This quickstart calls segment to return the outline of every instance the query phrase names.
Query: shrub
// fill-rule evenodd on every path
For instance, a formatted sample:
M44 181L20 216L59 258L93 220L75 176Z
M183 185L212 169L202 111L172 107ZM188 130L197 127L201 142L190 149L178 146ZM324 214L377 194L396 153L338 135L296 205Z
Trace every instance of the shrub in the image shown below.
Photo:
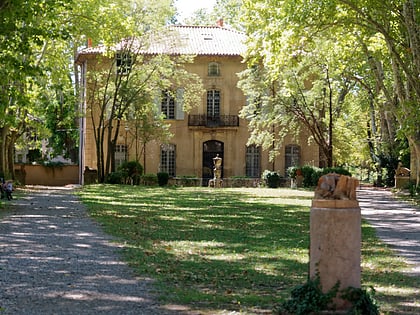
M279 309L278 314L285 315L291 314L296 315L317 314L323 311L331 310L334 307L333 302L334 297L339 297L350 302L352 306L346 314L351 315L380 315L379 307L374 299L374 295L375 291L373 287L368 291L364 289L350 287L339 291L339 281L327 292L323 293L320 281L319 275L313 279L310 279L305 283L294 288L291 293L291 298L284 302Z
M141 164L139 162L135 161L128 161L130 162L125 162L119 166L118 170L122 172L123 176L125 179L125 183L131 183L135 185L137 185L140 183L140 179L143 172L143 168Z
M308 165L301 167L301 169L303 177L303 186L306 187L313 187L317 185L319 177L320 177L319 174L320 169L314 166L311 166Z
M159 172L158 174L157 172L158 185L161 186L166 186L168 183L169 178L169 174L165 172Z
M124 174L120 171L115 171L117 172L113 172L107 175L106 179L106 183L113 184L121 184L124 177Z
M297 286L292 290L290 299L283 303L279 311L279 314L283 314L304 315L315 313L316 314L321 311L326 310L331 303L332 303L333 299L337 294L339 289L339 282L326 293L323 294L319 276L315 278L308 280L305 284Z
M412 182L409 183L407 189L408 187L410 197L416 197L419 192L419 190L420 186L416 186L416 184Z
M277 172L266 170L265 172L264 170L262 177L266 185L270 188L276 188L279 186L280 178L279 174Z
M288 168L287 172L289 177L296 178L296 175L299 169L303 177L303 186L307 188L313 187L317 186L319 178L324 175L330 173L335 173L343 175L351 176L351 173L347 170L341 167L337 167L325 168L322 169L314 166L307 165L300 167L296 166Z
M152 186L157 185L158 181L157 175L155 174L146 174L142 176L141 175L141 180L143 184L143 185Z
M375 290L372 286L368 292L366 289L349 287L341 292L341 297L346 300L350 301L352 303L352 307L348 312L348 314L357 315L361 314L366 315L378 315L380 314L379 310L379 306L374 298Z

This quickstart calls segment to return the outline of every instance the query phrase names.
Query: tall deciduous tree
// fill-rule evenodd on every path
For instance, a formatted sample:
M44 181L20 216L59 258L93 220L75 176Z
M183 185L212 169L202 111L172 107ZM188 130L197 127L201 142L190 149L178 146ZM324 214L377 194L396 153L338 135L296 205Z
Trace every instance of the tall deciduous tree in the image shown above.
M99 181L104 181L109 173L115 170L115 153L118 136L128 127L132 135L144 144L153 139L161 138L164 133L158 126L163 126L162 117L150 106L156 106L154 100L162 90L184 87L180 84L191 83L185 86L183 108L188 111L188 104L197 103L197 99L201 96L196 87L200 85L197 77L185 71L183 67L184 63L190 61L188 57L146 53L150 44L158 42L168 49L177 42L175 37L171 43L164 40L165 36L169 30L166 25L173 14L169 1L158 1L151 3L147 1L123 2L119 7L110 6L109 10L104 11L103 21L110 21L107 17L113 9L112 15L117 17L113 19L113 27L103 34L98 34L103 38L104 48L102 57L97 58L95 68L90 69L88 80L88 94L86 113L93 125L96 148L97 164ZM151 120L146 123L145 118ZM155 129L150 128L151 124Z
M25 1L15 0L2 2L0 6L0 62L2 66L0 71L0 172L4 175L13 174L13 152L15 140L24 133L33 119L32 115L36 103L33 97L32 89L37 83L38 78L47 74L48 70L42 62L47 41L51 40L67 38L69 34L67 25L61 22L68 20L68 16L71 6L71 0L53 1Z
M260 57L274 79L285 69L281 65L293 59L296 53L307 50L308 44L316 40L322 41L328 33L336 36L336 47L347 48L347 60L355 60L353 67L354 80L360 88L351 93L357 93L362 89L361 82L374 81L376 86L374 92L375 105L380 104L386 108L382 113L391 114L398 120L399 128L409 141L414 163L412 167L418 178L420 141L418 126L414 122L419 120L419 50L419 4L412 0L398 0L385 2L374 0L357 1L353 0L317 1L252 1L244 0L244 22L250 37L249 61L253 63L253 54ZM393 119L388 117L382 120L390 135L397 129L392 126ZM364 56L364 68L362 72L357 68L361 63ZM335 64L334 68L339 70L339 64ZM326 36L329 41L332 36Z

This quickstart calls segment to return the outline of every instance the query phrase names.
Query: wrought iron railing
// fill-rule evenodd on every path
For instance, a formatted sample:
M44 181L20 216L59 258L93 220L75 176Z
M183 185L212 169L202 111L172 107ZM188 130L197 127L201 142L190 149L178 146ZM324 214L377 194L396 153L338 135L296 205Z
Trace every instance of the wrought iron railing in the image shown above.
M236 115L228 115L210 116L203 114L201 115L189 115L188 118L188 125L191 126L197 126L213 128L220 127L238 127L239 125L239 117Z

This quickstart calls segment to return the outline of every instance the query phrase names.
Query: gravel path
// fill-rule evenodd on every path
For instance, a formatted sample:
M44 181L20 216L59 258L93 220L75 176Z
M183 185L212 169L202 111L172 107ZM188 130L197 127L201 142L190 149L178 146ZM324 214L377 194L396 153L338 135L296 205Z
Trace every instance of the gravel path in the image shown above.
M357 192L359 203L363 217L376 229L378 237L388 244L411 265L407 273L416 276L420 276L420 208L403 201L394 198L391 192L386 190L370 189L362 189Z
M102 232L101 228L88 217L85 209L69 189L46 189L28 191L24 197L11 201L6 209L1 209L0 236L0 314L26 314L58 314L62 315L69 314L144 314L157 315L178 313L162 309L157 305L151 292L152 288L152 280L135 278L128 266L121 262L118 253L118 246L113 243L111 238Z

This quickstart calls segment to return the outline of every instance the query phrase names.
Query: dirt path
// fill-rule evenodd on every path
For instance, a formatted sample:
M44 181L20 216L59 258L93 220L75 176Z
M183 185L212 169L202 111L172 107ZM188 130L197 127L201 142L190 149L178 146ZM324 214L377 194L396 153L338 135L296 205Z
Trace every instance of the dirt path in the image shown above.
M24 197L11 201L6 210L2 210L0 226L0 314L61 314L145 314L156 315L177 313L159 308L152 293L153 287L150 279L135 278L130 269L123 263L118 254L118 248L109 236L103 233L100 227L89 218L83 206L69 189L46 189L27 191Z
M363 217L376 229L378 237L388 244L392 246L398 254L405 258L412 268L406 272L415 276L420 276L420 208L409 204L393 197L392 193L386 190L362 189L357 192L357 194Z

